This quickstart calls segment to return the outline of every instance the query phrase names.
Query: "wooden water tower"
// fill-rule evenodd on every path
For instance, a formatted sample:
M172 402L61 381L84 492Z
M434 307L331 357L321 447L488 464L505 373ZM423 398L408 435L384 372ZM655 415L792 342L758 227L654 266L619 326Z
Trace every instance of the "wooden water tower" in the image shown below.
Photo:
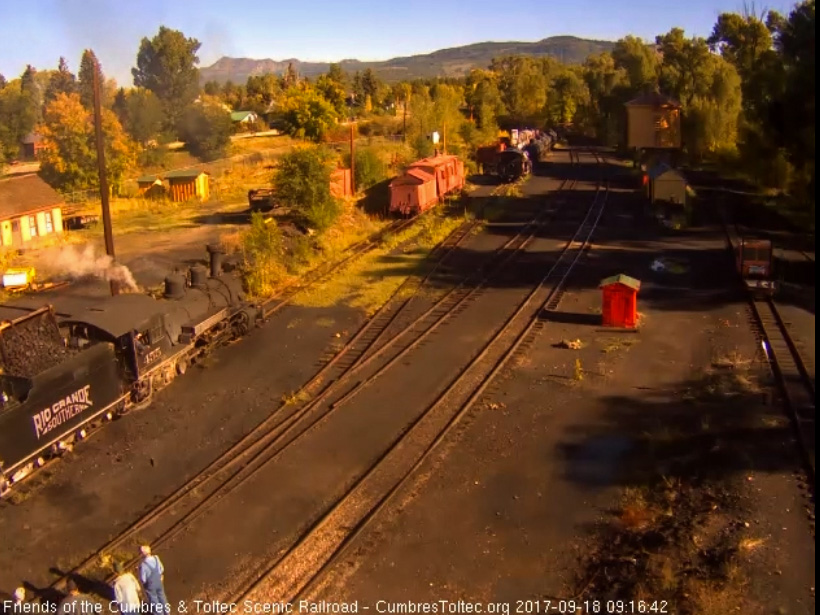
M627 119L627 146L641 152L641 159L650 166L662 162L674 165L671 156L681 148L681 106L679 102L658 92L651 92L640 96L626 103Z

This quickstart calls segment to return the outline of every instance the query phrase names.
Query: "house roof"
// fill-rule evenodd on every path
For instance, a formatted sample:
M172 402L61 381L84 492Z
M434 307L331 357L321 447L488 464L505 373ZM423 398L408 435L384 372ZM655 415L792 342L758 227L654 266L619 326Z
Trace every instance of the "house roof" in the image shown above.
M667 174L671 174L685 182L685 178L682 173L665 163L660 163L650 168L647 173L648 177L652 180L656 180Z
M162 179L161 176L155 175L145 175L137 178L137 183L153 183L157 181Z
M636 291L639 291L641 285L640 281L624 274L619 274L604 279L599 283L599 288L601 288L615 284L620 284Z
M652 92L650 93L643 94L627 102L625 106L638 106L657 107L668 106L678 108L682 107L679 101L658 92Z
M20 141L24 144L33 144L42 143L43 139L42 135L35 133L29 133Z
M6 219L50 208L64 205L64 200L60 195L36 174L27 174L0 180L0 219Z
M167 179L188 179L195 178L203 174L209 175L209 173L203 170L199 169L190 169L188 170L180 170L172 171L165 173L164 177Z
M231 112L231 121L242 121L252 116L256 114L251 111L238 111L234 112Z

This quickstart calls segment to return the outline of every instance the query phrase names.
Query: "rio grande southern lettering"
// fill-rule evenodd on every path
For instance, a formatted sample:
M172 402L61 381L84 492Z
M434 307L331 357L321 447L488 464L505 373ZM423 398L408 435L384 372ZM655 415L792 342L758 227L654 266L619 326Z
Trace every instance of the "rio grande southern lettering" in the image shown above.
M90 385L86 385L52 405L37 413L32 418L37 439L39 439L60 425L93 406L90 394Z

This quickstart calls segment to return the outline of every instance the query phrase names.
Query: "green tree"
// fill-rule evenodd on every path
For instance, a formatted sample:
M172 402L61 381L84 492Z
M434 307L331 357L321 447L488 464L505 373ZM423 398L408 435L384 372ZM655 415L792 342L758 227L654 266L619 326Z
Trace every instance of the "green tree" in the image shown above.
M348 77L342 68L340 64L336 63L331 63L329 66L328 72L326 75L329 80L339 85L344 89L344 87L348 81Z
M43 135L45 148L41 154L41 175L52 186L65 190L78 190L91 188L99 185L93 112L84 107L78 94L58 94L56 98L47 105L44 115ZM133 167L135 160L134 147L113 112L103 108L102 117L107 172L109 184L115 189L127 172Z
M341 205L330 193L330 180L334 165L334 158L327 150L320 146L308 146L296 148L282 157L273 177L273 185L278 199L285 206L300 214L308 226L321 231L330 227L341 213Z
M492 72L481 70L473 70L466 80L465 95L471 118L475 117L477 127L481 135L480 140L486 142L494 141L497 137L498 126L497 118L506 112L498 85L498 76Z
M182 116L179 125L180 136L185 141L188 151L193 155L202 160L213 160L225 156L229 145L232 128L230 113L217 105L204 102L190 105Z
M532 58L520 56L515 56L494 60L491 65L491 70L499 74L499 87L503 101L513 124L521 126L528 124L541 124L544 118L547 101L547 94L548 82L543 70L543 64Z
M631 98L632 89L627 71L622 67L617 67L613 55L607 52L588 57L583 66L583 77L589 92L589 101L586 107L581 109L582 121L605 145L616 145L625 131L625 109L623 104Z
M36 109L29 95L22 92L20 78L8 83L4 88L0 89L0 145L5 153L6 158L12 160L18 157L21 140L34 129L37 119Z
M161 130L164 117L163 107L158 98L149 90L137 88L128 92L125 99L125 113L122 122L129 135L138 143L144 146L157 137Z
M346 93L343 85L328 75L321 75L317 80L315 87L317 92L334 108L336 115L340 118L346 116L347 112L346 97Z
M221 87L218 81L214 80L210 80L204 84L203 88L203 92L207 95L212 96L218 96L221 91Z
M297 72L291 61L288 66L282 80L282 88L286 90L290 88L295 87L299 82L299 77Z
M32 109L35 117L35 124L41 123L42 117L43 93L40 83L41 81L39 72L31 65L27 65L20 79L20 83L21 93L28 102Z
M813 206L815 199L815 60L814 47L815 25L815 0L809 0L797 5L780 27L778 34L777 47L785 69L785 82L781 99L771 113L780 136L779 142L786 148L789 158L798 170L798 183L803 197Z
M658 81L658 75L660 60L656 51L640 38L627 36L616 42L612 52L615 68L624 70L627 76L631 93L636 94L641 91L654 88Z
M368 68L361 74L361 88L364 99L369 96L371 100L371 104L378 104L380 101L378 96L382 83L377 77L372 69Z
M577 112L589 103L590 98L588 89L581 72L573 67L569 67L554 78L550 86L550 98L548 108L548 121L561 124L574 123Z
M771 29L762 19L750 14L742 15L726 13L720 15L711 35L707 42L714 49L719 50L723 58L733 65L741 77L744 106L748 118L754 121L766 121L766 116L773 101L782 89L783 65L774 47L774 42ZM771 24L781 24L783 20L777 13L770 13L767 22Z
M66 61L64 57L60 57L57 71L52 73L45 94L44 99L46 104L55 98L59 93L70 94L75 92L77 88L76 78L74 74L70 72Z
M259 114L267 112L274 101L281 91L281 84L274 74L270 74L255 76L250 76L247 81L245 88L247 100L245 106L246 110L252 110Z
M338 118L335 108L314 89L304 90L293 88L285 94L281 102L280 109L288 134L296 137L309 139L317 142L322 140L331 128L337 124Z
M132 69L134 85L152 91L162 103L165 115L165 126L170 130L177 129L177 124L185 110L197 97L199 86L198 58L197 53L202 43L193 38L186 38L182 32L162 26L152 39L142 38L136 60L137 66Z
M92 50L87 49L82 54L78 76L77 90L79 94L82 104L88 109L93 109L93 83L95 70L99 81L101 92L104 82L104 76L96 56Z

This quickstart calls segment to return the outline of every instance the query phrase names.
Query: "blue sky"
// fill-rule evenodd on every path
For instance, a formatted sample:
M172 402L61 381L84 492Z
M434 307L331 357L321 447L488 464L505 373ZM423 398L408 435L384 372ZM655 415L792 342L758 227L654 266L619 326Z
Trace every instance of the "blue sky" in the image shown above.
M201 41L200 58L204 67L224 55L240 57L336 61L347 58L379 60L487 40L515 40L532 41L556 35L572 35L613 41L629 33L649 39L678 25L689 34L708 36L719 12L741 10L744 0L685 0L681 2L662 2L658 0L382 0L263 0L259 2L232 2L228 0L24 0L17 2L2 0L0 7L0 72L9 79L18 76L29 62L39 69L55 68L60 55L65 56L75 72L83 49L93 48L107 76L116 78L121 85L131 85L130 71L142 36L153 36L162 24L179 30ZM794 3L781 0L768 0L764 6L787 13Z

